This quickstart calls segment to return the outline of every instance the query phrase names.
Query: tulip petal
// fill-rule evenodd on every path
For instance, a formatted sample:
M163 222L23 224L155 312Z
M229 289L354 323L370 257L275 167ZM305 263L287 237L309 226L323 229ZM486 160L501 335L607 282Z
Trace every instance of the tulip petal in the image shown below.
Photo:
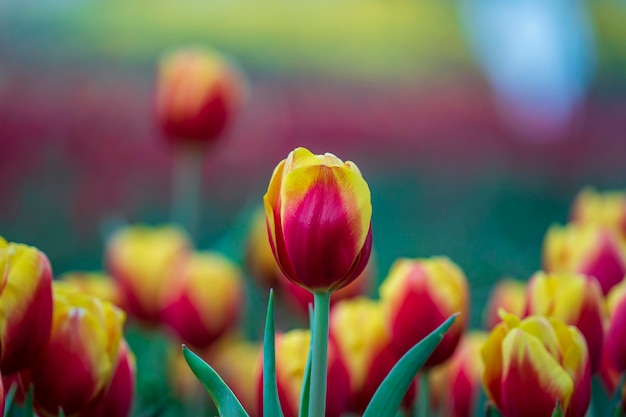
M507 334L507 323L499 323L492 331L481 349L481 358L484 364L482 379L484 388L489 399L496 404L502 404L501 386L502 372L502 351L501 346L504 339Z

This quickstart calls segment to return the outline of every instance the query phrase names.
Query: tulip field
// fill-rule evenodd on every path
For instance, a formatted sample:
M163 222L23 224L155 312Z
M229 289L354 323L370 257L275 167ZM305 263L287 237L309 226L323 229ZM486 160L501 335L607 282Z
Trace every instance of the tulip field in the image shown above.
M375 0L341 3L240 2L111 2L72 2L30 7L0 3L0 417L626 417L626 91L622 5L578 3L566 10L539 1L503 6L481 2L429 4L402 0L387 5Z

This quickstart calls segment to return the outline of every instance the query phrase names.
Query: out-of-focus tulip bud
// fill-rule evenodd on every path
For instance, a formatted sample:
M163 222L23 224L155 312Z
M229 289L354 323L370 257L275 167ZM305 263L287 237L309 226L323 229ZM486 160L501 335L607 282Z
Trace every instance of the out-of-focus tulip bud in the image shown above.
M591 188L586 188L579 193L574 201L571 213L571 220L576 223L589 224L601 226L607 229L615 231L624 238L626 238L626 193L617 191L600 193Z
M196 252L184 259L177 274L177 280L171 282L164 300L164 308L162 314L163 321L171 327L185 343L202 348L207 346L231 328L237 321L242 310L244 298L244 287L242 274L240 270L234 263L224 256L216 252Z
M615 286L607 296L607 302L610 318L610 325L606 337L605 346L606 352L616 369L621 373L626 372L626 279L619 284Z
M369 291L373 278L373 259L370 257L370 262L358 277L348 285L332 293L330 301L332 309L337 302L357 297L365 294ZM280 285L284 291L282 293L287 297L287 301L299 311L306 316L308 316L308 306L313 304L314 298L312 293L305 289L295 284L281 274Z
M549 229L544 242L543 253L543 259L544 269L548 272L575 272L596 277L602 289L605 296L612 287L622 280L626 272L626 265L624 257L624 249L617 236L609 230L590 225L570 224L566 226L553 226Z
M165 55L160 61L156 90L156 112L161 129L169 140L173 142L202 143L214 142L233 118L240 105L243 92L243 83L237 71L218 52L202 47L188 47Z
M344 359L349 371L351 392L349 407L351 411L362 415L378 387L400 357L390 346L391 338L381 303L361 297L338 302L331 312L330 319L330 337L336 344L341 355Z
M254 214L250 227L246 249L245 264L253 279L257 282L268 288L275 288L283 277L283 275L275 259L269 242L267 225L264 210L259 210Z
M261 369L259 360L262 350L262 345L249 342L242 338L237 336L226 336L221 339L211 346L207 353L207 361L223 379L235 394L246 410L253 412L258 403L257 394L257 383Z
M527 289L527 300L525 312L525 316L538 315L559 318L567 324L575 326L579 329L585 338L587 343L592 373L598 369L604 338L604 323L606 315L604 307L604 301L600 286L595 278L573 273L555 273L547 274L543 272L537 272L529 281Z
M82 412L81 417L126 417L130 414L135 390L135 380L136 372L135 357L123 338L118 349L117 363L111 380L108 386L103 391L89 406L86 412Z
M5 376L28 367L42 351L49 336L52 322L52 273L50 264L45 254L33 247L15 243L9 243L0 236L0 370Z
M454 351L460 338L466 327L469 316L469 292L466 278L462 270L445 256L426 259L399 259L392 266L380 289L381 300L384 307L392 334L392 344L398 353L402 355L439 326L452 314L461 313L443 339L424 365L424 369L427 370L441 363L450 357Z
M283 334L277 334L275 347L276 351L276 375L279 399L284 413L284 417L298 417L301 388L306 365L310 342L310 330L293 330ZM327 389L326 417L340 417L347 409L350 390L350 379L347 367L331 338L328 348ZM259 414L262 415L262 372L260 372L257 388L259 393L257 398Z
M64 410L66 416L80 415L109 385L117 362L124 318L124 313L112 304L81 293L69 284L55 282L53 290L54 294L53 323L49 340L40 356L23 374L34 387L34 400L37 411L43 416L56 416L60 407Z
M481 387L481 377L483 370L483 366L480 356L480 352L487 338L487 333L481 332L470 332L463 336L455 352L449 361L434 369L428 383L434 383L438 397L435 402L443 411L443 417L471 417L476 407Z
M567 325L556 317L532 316L522 320L510 314L503 314L503 321L494 328L482 348L481 355L484 367L482 378L484 388L489 398L502 413L504 417L551 417L558 399L566 417L583 417L586 413L590 400L591 384L590 367L587 348L584 338L577 328Z
M351 282L363 271L370 257L372 237L371 230L371 217L372 209L369 188L356 165L350 161L344 162L332 154L316 155L304 148L297 148L275 168L264 201L270 244L276 260L284 274L296 284L313 291L325 292L338 290Z
M491 330L501 321L499 311L502 310L520 317L524 311L526 292L526 285L524 282L512 279L503 279L495 284L491 293L486 307L483 313L483 322L486 329Z
M149 322L159 322L162 310L163 297L170 289L169 280L177 280L174 272L183 257L187 256L191 246L187 236L182 230L173 226L150 227L143 224L122 229L114 234L107 244L107 262L110 273L118 283L123 299L123 308L131 315Z
M93 296L102 300L110 302L117 306L122 306L122 301L121 294L117 282L113 280L110 276L101 272L82 272L77 271L66 273L59 277L60 280L74 286L80 291L88 295Z

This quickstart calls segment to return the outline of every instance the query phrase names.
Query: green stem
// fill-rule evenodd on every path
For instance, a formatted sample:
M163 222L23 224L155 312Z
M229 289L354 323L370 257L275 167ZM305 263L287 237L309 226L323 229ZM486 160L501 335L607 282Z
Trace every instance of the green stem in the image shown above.
M326 397L327 362L328 340L330 298L331 292L314 292L313 326L311 330L312 334L312 351L311 374L308 417L325 417Z
M174 149L173 187L171 197L171 215L172 221L186 228L189 233L194 234L198 225L199 209L201 198L201 193L203 152L201 147L195 146L182 145Z
M414 411L414 417L429 417L429 395L428 372L420 372L418 375L418 379L417 383L415 404Z

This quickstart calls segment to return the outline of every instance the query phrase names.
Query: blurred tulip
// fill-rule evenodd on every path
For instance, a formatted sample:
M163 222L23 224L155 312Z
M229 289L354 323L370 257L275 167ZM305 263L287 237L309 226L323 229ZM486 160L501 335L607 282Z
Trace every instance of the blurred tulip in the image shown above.
M598 370L604 337L604 323L606 315L603 298L600 286L595 278L573 273L555 273L547 274L543 272L537 272L529 281L527 289L527 300L525 316L538 315L559 318L567 324L575 326L579 329L585 338L588 347L592 373Z
M610 318L610 324L609 329L606 335L605 349L617 371L621 373L626 372L626 279L611 290L607 297L607 302Z
M492 290L486 307L483 314L483 319L484 325L487 330L491 330L501 321L499 311L502 310L520 317L524 311L526 292L526 283L512 279L502 279L495 284Z
M262 345L249 342L240 337L227 335L219 340L211 346L207 353L207 361L218 373L232 390L246 410L253 411L258 403L256 382L261 372L259 360L262 352Z
M267 225L265 218L265 210L259 210L254 215L252 219L248 236L246 248L245 263L247 268L255 282L260 284L267 288L275 288L283 277L283 275L274 257L269 241Z
M216 252L196 252L183 260L177 275L177 280L171 282L164 300L164 308L162 314L163 321L171 327L185 343L202 348L207 346L231 328L237 321L243 309L244 295L244 285L241 271L234 263L224 256Z
M603 294L606 295L612 287L622 280L626 272L626 261L624 257L624 248L615 234L605 229L590 225L570 224L566 226L553 226L549 229L544 242L543 253L543 259L544 269L548 272L575 272L596 277L602 289Z
M456 350L450 360L433 370L428 382L435 386L431 392L439 392L436 402L443 411L443 417L471 417L476 409L481 387L481 377L483 370L483 365L479 355L488 335L484 332L471 332L463 335Z
M392 335L392 344L398 353L402 355L439 326L452 314L461 313L443 339L424 365L425 371L448 359L454 351L460 338L466 327L469 316L469 293L467 281L462 270L446 257L435 257L427 259L399 259L392 266L380 289L380 294Z
M626 193L617 191L600 193L591 188L586 188L579 193L574 201L571 213L571 220L576 223L596 225L607 229L616 231L622 238L626 238Z
M276 374L279 398L285 417L298 417L300 395L310 343L310 330L293 330L283 334L276 334ZM328 351L327 380L328 388L326 400L326 417L340 417L347 409L350 390L350 379L347 367L339 353L338 349L331 340ZM262 391L263 387L262 372L260 372L257 387L259 393L257 398L259 414L262 415Z
M156 88L156 112L158 121L162 130L171 142L206 143L215 141L232 120L240 105L243 91L243 83L237 71L216 51L197 46L181 49L164 55L159 64L158 77Z
M606 391L611 398L615 395L615 391L618 387L622 373L617 368L609 355L605 345L602 354L599 373L601 381ZM622 386L621 404L622 416L626 414L626 385Z
M102 300L110 302L118 307L122 305L121 295L117 283L109 275L99 272L80 272L76 271L63 274L59 278L61 281L66 282L75 287L80 291L88 295L93 296Z
M78 415L86 410L90 403L108 388L117 363L124 318L124 314L121 310L109 303L81 293L69 284L54 282L54 307L52 331L48 343L44 345L44 350L31 367L22 374L34 387L34 400L37 411L43 416L57 416L59 408L63 409L67 417Z
M170 289L169 282L179 279L174 274L175 269L190 250L191 244L183 231L173 226L152 227L143 225L136 225L119 230L108 241L106 254L108 269L118 284L123 298L123 308L131 315L148 322L159 322L161 316L163 297Z
M176 345L169 353L167 359L167 375L170 388L174 397L180 400L189 401L198 395L198 392L202 392L204 396L204 390L200 382L187 363L183 355L180 345ZM199 349L193 350L206 361L206 352Z
M587 347L582 334L573 326L568 326L556 317L531 316L523 320L505 312L502 322L494 328L483 346L481 353L484 369L482 377L483 385L489 398L502 413L504 417L551 417L557 400L561 403L565 417L584 417L590 402L591 383L590 368Z
M0 370L5 376L28 367L42 351L49 336L52 323L52 273L50 264L45 254L35 248L21 244L8 242L0 236Z
M351 392L349 410L362 415L379 385L400 358L390 346L391 339L382 306L379 302L361 297L338 302L331 312L330 319L330 338L336 343L340 354L344 359L349 371Z
M332 154L316 155L304 148L297 148L275 168L264 200L270 244L276 260L284 274L296 284L312 291L331 292L341 288L353 281L363 270L368 262L371 250L371 215L372 211L369 188L356 165L349 161L345 163Z
M118 350L117 363L108 387L90 404L86 412L81 413L81 417L127 417L130 413L134 396L136 371L135 358L126 341L122 339Z

